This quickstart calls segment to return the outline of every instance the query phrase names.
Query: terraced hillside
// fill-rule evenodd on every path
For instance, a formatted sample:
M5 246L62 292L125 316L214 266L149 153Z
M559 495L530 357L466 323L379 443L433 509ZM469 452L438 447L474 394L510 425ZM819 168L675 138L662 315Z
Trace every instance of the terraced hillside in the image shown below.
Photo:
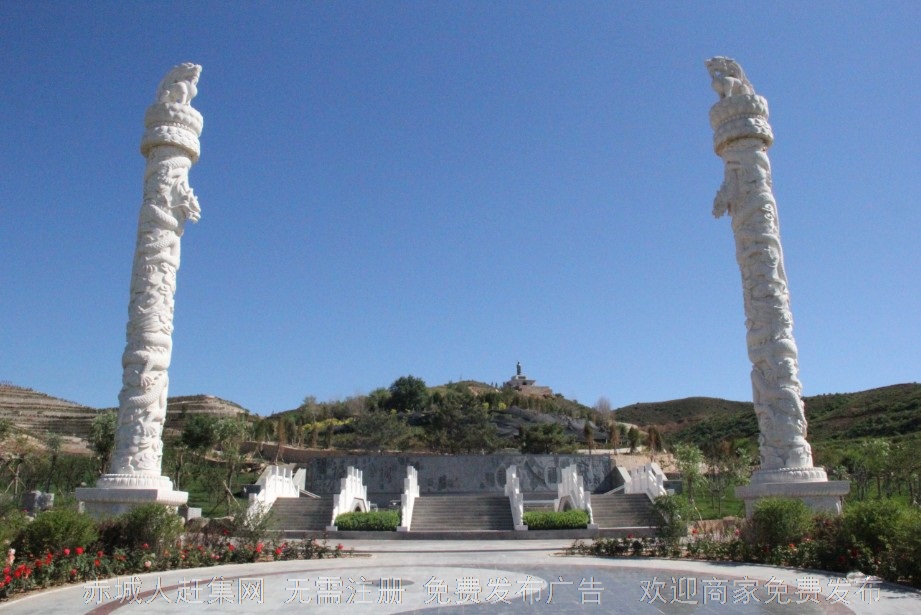
M31 389L5 383L0 385L0 419L8 419L17 430L39 437L43 434L54 433L64 436L72 436L85 439L89 436L92 420L97 415L97 410L70 401L59 399Z
M46 434L53 433L88 440L93 419L100 412L116 408L96 409L58 398L27 388L3 382L0 386L0 419L8 419L16 430L42 440ZM219 418L233 417L242 414L249 414L247 410L232 402L208 395L169 397L167 415L166 430L180 431L187 417L193 414L205 414Z

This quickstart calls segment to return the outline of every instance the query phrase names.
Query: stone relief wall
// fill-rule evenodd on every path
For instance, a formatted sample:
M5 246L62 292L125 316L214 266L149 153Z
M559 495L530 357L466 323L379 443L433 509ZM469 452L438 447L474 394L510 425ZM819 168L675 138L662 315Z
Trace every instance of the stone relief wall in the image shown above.
M435 455L405 455L305 456L300 460L296 454L300 451L285 451L285 459L306 469L306 489L319 494L330 494L338 491L340 478L345 476L346 468L352 466L361 470L370 493L396 494L402 491L407 465L417 467L421 495L437 493L488 492L503 493L506 468L513 464L518 467L522 491L526 493L555 492L563 468L573 463L577 464L589 491L605 488L613 488L611 474L613 467L609 457L600 455L528 455L512 454L443 456Z

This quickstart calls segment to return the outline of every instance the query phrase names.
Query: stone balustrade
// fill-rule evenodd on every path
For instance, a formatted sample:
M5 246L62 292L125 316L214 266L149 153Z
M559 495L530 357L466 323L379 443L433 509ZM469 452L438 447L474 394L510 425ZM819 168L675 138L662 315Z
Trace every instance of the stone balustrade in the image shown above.
M416 468L412 466L407 466L407 475L404 480L403 491L401 498L401 524L396 530L403 532L409 531L411 525L414 506L415 501L420 495L418 479L418 472Z
M657 498L668 494L664 486L666 476L657 463L653 462L648 464L631 469L629 473L629 480L625 485L624 493L629 494L645 493L652 502Z
M335 497L331 525L328 529L335 532L334 522L338 515L350 512L368 512L369 508L367 493L367 488L364 483L362 471L350 465L347 469L346 476L340 480L340 491Z
M504 492L509 499L513 521L515 531L524 531L528 529L523 520L523 504L524 500L520 485L520 479L516 465L511 465L506 470L506 478Z
M256 492L249 494L249 510L250 514L269 510L278 497L299 497L299 490L294 480L293 471L287 466L269 465L262 473L255 483L259 488Z

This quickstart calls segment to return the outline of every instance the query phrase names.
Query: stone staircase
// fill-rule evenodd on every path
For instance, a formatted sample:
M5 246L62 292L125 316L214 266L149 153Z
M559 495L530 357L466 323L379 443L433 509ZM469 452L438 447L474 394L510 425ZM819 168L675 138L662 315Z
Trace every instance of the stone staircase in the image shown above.
M280 530L325 530L332 522L332 515L334 504L332 496L319 499L304 497L277 498L271 508L273 525Z
M615 493L617 494L600 495L592 494L591 501L593 516L593 521L600 529L646 527L654 526L658 524L652 508L652 504L646 494L631 494Z
M457 532L514 530L512 515L508 497L501 495L463 494L465 495L424 495L416 499L410 528L410 532Z

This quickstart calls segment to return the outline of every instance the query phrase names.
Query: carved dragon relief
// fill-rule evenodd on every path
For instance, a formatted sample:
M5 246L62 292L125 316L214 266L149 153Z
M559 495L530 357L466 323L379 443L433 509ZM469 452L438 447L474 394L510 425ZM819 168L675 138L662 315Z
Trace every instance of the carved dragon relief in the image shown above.
M759 439L762 470L812 467L811 450L806 440L807 428L798 372L798 352L793 336L788 284L783 262L776 203L773 196L771 170L767 149L773 139L766 117L766 102L758 96L739 65L729 58L716 57L705 62L720 100L710 113L717 141L715 147L725 164L725 178L714 200L713 214L717 217L727 213L731 216L736 246L736 257L741 271L749 357L752 363L751 377L754 403L760 431Z
M119 396L120 407L115 450L110 470L111 475L128 475L160 476L162 457L162 432L166 414L168 387L168 370L171 359L174 304L177 274L180 263L180 241L186 221L198 221L201 211L198 201L188 182L188 172L197 156L197 138L201 128L200 115L189 105L197 93L197 83L201 69L193 64L182 64L172 69L159 84L153 105L147 111L147 131L142 142L142 151L148 158L144 174L144 193L139 217L137 243L130 288L129 319L126 331L127 344L122 358L123 386Z

